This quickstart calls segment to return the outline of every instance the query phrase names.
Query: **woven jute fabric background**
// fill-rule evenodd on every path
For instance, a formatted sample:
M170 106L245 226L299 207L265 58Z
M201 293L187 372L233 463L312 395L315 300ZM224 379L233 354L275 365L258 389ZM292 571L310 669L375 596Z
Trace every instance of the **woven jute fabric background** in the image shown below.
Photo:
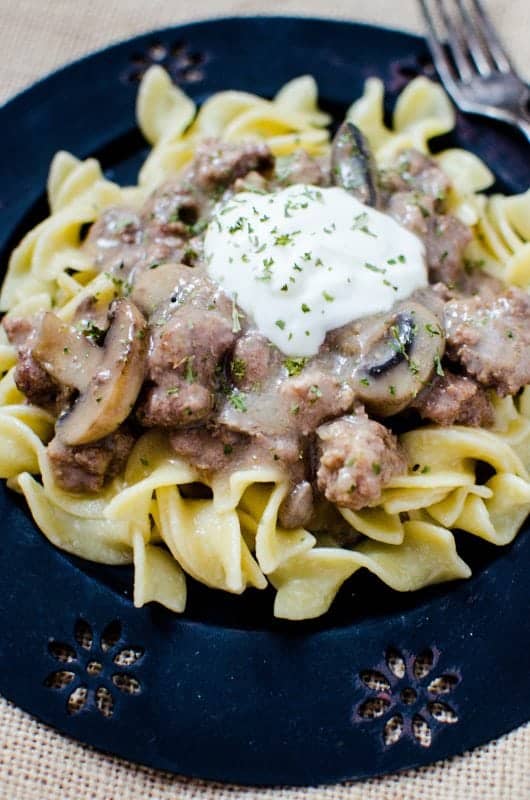
M499 740L473 752L427 768L360 783L302 789L247 789L186 779L131 764L91 750L60 735L0 698L0 799L5 800L166 800L228 800L258 798L265 800L331 799L335 800L530 800L530 724ZM422 28L415 0L284 0L280 3L264 0L111 0L0 0L0 102L56 67L97 48L146 30L210 16L262 13L315 15L361 20L418 31ZM526 0L485 0L494 20L520 69L530 79L530 3Z

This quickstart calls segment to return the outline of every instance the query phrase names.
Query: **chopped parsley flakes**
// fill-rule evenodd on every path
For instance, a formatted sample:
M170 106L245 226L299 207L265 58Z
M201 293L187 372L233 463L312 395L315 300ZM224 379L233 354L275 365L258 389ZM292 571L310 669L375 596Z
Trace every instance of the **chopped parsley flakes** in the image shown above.
M244 359L238 358L234 358L231 363L231 370L232 374L237 380L241 380L245 378L246 372L246 363Z
M303 357L286 358L282 363L284 367L287 371L290 377L294 376L299 375L302 370L305 366L309 358Z
M374 238L377 238L377 235L372 232L367 226L368 216L368 212L364 212L354 217L353 224L351 229L354 231L359 231Z
M193 384L197 377L197 375L193 368L193 363L196 356L190 356L186 358L185 377L186 382Z
M228 230L230 234L234 234L239 231L242 231L245 222L245 218L240 216L232 226L230 226Z
M301 232L299 231L294 231L294 232L277 235L275 238L274 243L275 246L285 246L293 243L293 237Z
M228 396L228 400L234 409L243 412L247 411L246 399L246 395L243 393L235 390Z
M386 269L378 267L368 262L365 262L364 265L365 268L373 272L378 273L384 274L386 273Z
M427 323L425 326L426 331L428 332L431 337L438 336L442 335L441 334L440 329L436 326L432 325L431 323Z
M433 361L434 359L435 370L437 375L441 377L442 377L446 374L445 373L443 369L439 355L435 355Z
M98 327L92 320L88 320L85 324L81 326L81 333L86 337L92 340L96 345L102 345L104 340L106 331Z
M320 398L322 397L322 392L318 385L312 385L309 390L310 399L310 403L314 403L315 402Z

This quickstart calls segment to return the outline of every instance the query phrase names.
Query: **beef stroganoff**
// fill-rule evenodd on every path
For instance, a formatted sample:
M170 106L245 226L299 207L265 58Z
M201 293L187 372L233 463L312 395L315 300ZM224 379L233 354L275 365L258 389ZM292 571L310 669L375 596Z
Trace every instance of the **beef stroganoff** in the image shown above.
M110 564L135 563L134 604L156 601L179 613L186 607L186 574L208 586L234 593L274 586L274 615L296 621L325 614L343 582L364 566L398 592L471 575L457 551L452 530L459 529L500 546L513 540L530 510L530 243L530 195L484 195L494 178L477 156L458 148L431 155L429 140L452 129L455 116L442 88L424 78L415 78L397 99L391 130L383 123L383 85L371 78L330 141L328 116L318 109L316 84L309 75L291 81L270 101L238 91L219 92L197 109L160 67L152 67L141 82L137 109L140 128L153 146L134 187L121 188L105 178L97 162L57 153L47 181L51 215L28 234L12 254L1 294L0 472L13 490L23 493L38 527L54 545L89 560Z

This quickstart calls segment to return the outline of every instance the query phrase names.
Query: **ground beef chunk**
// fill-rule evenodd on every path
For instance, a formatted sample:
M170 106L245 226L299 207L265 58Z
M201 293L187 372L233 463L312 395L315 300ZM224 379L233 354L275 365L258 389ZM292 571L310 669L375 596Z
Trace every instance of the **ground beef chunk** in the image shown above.
M254 140L234 143L213 139L206 139L197 146L195 158L186 175L187 179L200 190L208 194L222 187L226 188L238 178L242 178L252 171L262 174L271 172L274 165L274 157L266 143Z
M233 463L241 448L247 446L249 437L231 431L221 426L215 429L200 428L175 431L170 434L170 441L175 453L198 469L207 472L218 472L223 470Z
M260 386L270 375L273 368L279 364L280 358L279 351L269 343L265 337L255 331L250 331L238 339L234 348L231 364L231 376L234 383L239 389L245 391L258 390Z
M61 394L61 389L59 385L32 356L30 352L23 351L19 353L19 359L15 369L14 378L16 386L26 397L30 403L51 410L55 408L57 400Z
M530 382L530 296L521 289L512 288L497 297L486 299L479 296L449 301L445 307L445 324L447 335L447 353L449 357L463 366L468 374L485 386L493 388L502 396L514 394Z
M470 229L453 216L443 212L445 198L450 186L450 181L440 168L430 159L417 151L409 150L400 155L397 168L382 173L381 178L384 200L387 206L387 211L401 224L423 239L426 249L430 280L453 283L462 276L464 251L471 239Z
M231 321L216 309L206 310L185 305L173 314L163 325L153 327L148 358L148 380L157 385L149 390L137 413L138 418L143 426L180 427L206 420L213 408L215 371L220 359L232 346L235 339Z
M97 492L101 490L106 482L121 472L124 467L134 443L134 436L124 429L120 429L101 440L88 444L71 447L63 444L57 436L49 443L47 450L54 478L58 486L66 491L73 492Z
M140 218L136 211L125 206L116 206L107 209L91 227L88 235L84 244L84 249L89 255L94 257L95 264L101 271L119 269L121 264L123 269L126 274L137 259L141 250L143 235Z
M427 220L427 233L424 238L430 282L441 281L447 284L452 284L460 280L465 263L464 254L466 249L472 238L471 230L454 216L443 214Z
M361 358L362 350L361 334L364 321L360 319L347 324L327 332L321 352L329 351L327 352L339 351L341 354L357 361Z
M399 192L390 196L386 210L395 220L421 238L427 237L429 230L428 220L434 216L435 202L433 198L410 191Z
M313 158L305 150L301 149L296 151L291 155L278 160L276 165L275 178L280 186L285 186L297 184L304 184L324 186L329 184L329 166L326 170L324 163Z
M323 421L341 415L352 407L354 399L354 394L352 388L338 379L334 375L315 368L308 367L297 376L285 380L280 387L280 395L287 404L292 418L292 423L302 434L308 434L314 431Z
M59 385L31 355L31 349L36 329L30 320L16 317L5 317L2 323L9 340L17 349L18 362L15 369L14 378L16 386L27 398L30 403L53 411L64 404L65 400L64 392Z
M120 248L124 245L136 245L141 243L143 236L140 216L135 210L126 206L113 206L102 213L96 222L90 228L87 243L94 243L101 242L106 249Z
M278 516L279 525L284 528L291 529L307 525L312 517L314 508L313 497L313 491L311 485L308 481L302 481L293 487L280 506Z
M112 272L121 282L132 282L137 272L168 260L180 261L187 247L187 238L190 234L186 226L181 224L177 232L165 228L166 218L158 219L153 210L154 201L149 201L141 216L134 210L124 207L113 207L104 212L91 229L84 246L85 252L91 257L99 270Z
M438 166L434 161L417 150L409 149L399 155L396 167L383 171L380 175L380 181L382 190L387 193L394 193L412 190L423 195L428 195L439 203L443 202L450 186L449 178Z
M493 408L486 392L477 382L470 378L453 374L446 370L444 377L436 376L429 387L424 388L410 406L417 409L421 417L443 426L459 424L477 427L489 427L493 422Z
M470 267L468 261L465 266L465 271L456 284L451 284L447 286L441 283L437 284L433 287L436 292L440 297L444 297L445 301L456 299L468 298L471 296L479 296L485 301L491 301L506 291L506 284L485 272L479 267Z
M392 477L406 471L406 461L400 450L397 438L384 426L370 419L363 412L350 416L345 416L321 426L317 431L318 441L319 463L317 473L317 482L318 488L328 500L339 506L355 510L374 505L380 500L382 489Z
M429 285L416 290L411 296L411 300L421 304L434 314L440 321L440 325L443 322L445 302L451 297L446 295L447 288L444 284L438 283L433 286Z
M251 437L255 449L252 455L254 461L259 464L266 462L286 469L293 482L301 480L304 472L303 451L299 435L296 431L291 431L276 435L259 433Z
M452 215L435 213L435 201L428 196L421 196L411 192L400 192L390 197L387 210L398 222L421 238L426 246L426 258L431 282L441 281L451 284L461 279L464 266L464 252L472 237L469 228Z
M147 268L152 269L169 259L175 261L179 260L194 264L198 256L196 238L196 233L200 232L202 225L201 217L207 210L207 199L180 178L167 181L154 191L142 209L142 222L144 230L145 252L136 267L135 273Z
M182 179L173 179L164 183L153 192L144 206L142 212L142 219L147 226L156 226L161 235L180 236L186 236L189 232L189 227L197 222L202 210L200 201L191 187L183 186Z
M189 425L205 420L213 409L213 394L207 387L199 384L187 385L175 375L170 387L158 386L148 390L137 411L137 419L143 427L160 427L169 428Z
M31 346L28 341L35 331L34 326L30 320L25 318L5 316L2 321L2 325L8 338L9 342L19 350L25 347L29 348Z
M269 190L268 185L268 181L259 173L255 171L248 172L248 174L241 178L236 179L233 185L233 191L237 193L245 191L265 192Z
M295 483L302 480L304 467L300 442L296 433L289 433L283 436L270 436L260 433L255 436L233 431L222 425L209 428L203 427L173 431L170 435L170 442L176 453L195 467L207 473L220 472L226 469L245 468L253 466L276 466L285 469Z

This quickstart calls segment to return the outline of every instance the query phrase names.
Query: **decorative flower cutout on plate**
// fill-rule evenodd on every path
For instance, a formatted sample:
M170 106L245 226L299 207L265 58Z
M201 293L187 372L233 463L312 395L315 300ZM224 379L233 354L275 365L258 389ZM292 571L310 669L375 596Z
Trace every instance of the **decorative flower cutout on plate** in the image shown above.
M69 688L66 709L69 714L75 714L84 709L96 708L104 717L109 718L114 714L115 702L113 688L130 695L139 694L142 690L140 680L127 672L117 669L117 667L135 668L144 655L144 650L139 647L127 645L119 647L122 640L122 629L119 621L113 621L105 627L97 645L92 627L84 619L79 619L74 626L74 646L52 639L48 645L49 654L63 667L50 673L44 681L46 687L61 691Z
M187 84L200 82L205 78L204 65L209 60L207 54L193 49L185 41L175 41L169 44L161 41L153 41L145 51L134 53L130 59L130 66L121 78L127 83L139 82L150 66L157 65L164 67L177 84Z
M391 649L387 651L384 663L372 669L361 670L358 677L358 683L365 696L355 709L353 721L357 723L380 720L383 724L382 735L384 746L390 746L407 737L423 747L431 747L434 732L445 725L458 723L457 711L446 701L462 678L455 672L448 672L436 676L433 672L441 654L434 648L425 651L416 656Z

